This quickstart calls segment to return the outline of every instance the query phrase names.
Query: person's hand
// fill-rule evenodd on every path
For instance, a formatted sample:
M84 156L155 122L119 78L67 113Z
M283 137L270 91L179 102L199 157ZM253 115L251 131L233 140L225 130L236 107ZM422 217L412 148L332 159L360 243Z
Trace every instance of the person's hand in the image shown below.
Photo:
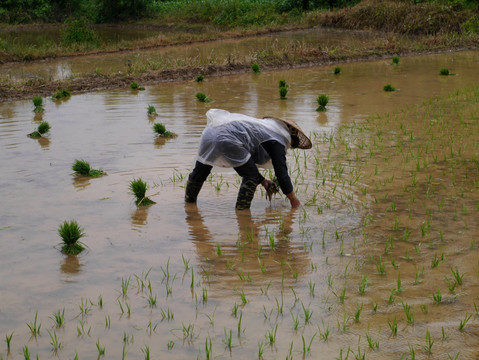
M274 182L270 180L264 179L261 183L261 185L266 189L264 190L268 190L269 186L274 185L272 186L276 186L276 184Z

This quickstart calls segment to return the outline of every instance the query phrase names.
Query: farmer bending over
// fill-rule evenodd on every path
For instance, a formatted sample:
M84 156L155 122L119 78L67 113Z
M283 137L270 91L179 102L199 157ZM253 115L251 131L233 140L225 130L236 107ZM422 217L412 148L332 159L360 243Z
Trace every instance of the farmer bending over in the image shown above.
M218 109L211 109L206 113L207 119L207 125L202 134L196 164L187 181L185 195L185 202L195 202L203 184L210 173L213 166L232 167L243 178L237 197L236 210L249 209L257 186L260 183L270 195L276 188L276 184L272 181L265 179L258 170L256 164L262 165L271 160L277 180L282 191L288 198L292 208L300 206L300 202L295 195L286 164L286 151L289 147L293 148L310 149L312 145L309 139L294 121L268 117L259 119L240 114Z

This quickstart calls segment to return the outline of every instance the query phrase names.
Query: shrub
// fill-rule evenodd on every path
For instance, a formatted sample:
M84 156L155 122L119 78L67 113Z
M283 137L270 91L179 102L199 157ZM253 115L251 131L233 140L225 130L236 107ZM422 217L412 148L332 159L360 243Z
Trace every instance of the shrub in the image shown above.
M70 18L65 21L64 26L61 31L61 42L65 45L70 46L76 44L90 44L94 45L99 43L100 39L96 31L91 28L87 22L86 18Z

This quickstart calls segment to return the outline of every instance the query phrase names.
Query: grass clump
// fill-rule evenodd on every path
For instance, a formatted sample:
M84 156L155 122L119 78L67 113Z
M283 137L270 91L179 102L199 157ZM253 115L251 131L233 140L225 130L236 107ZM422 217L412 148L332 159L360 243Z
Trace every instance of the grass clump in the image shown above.
M129 189L132 194L136 197L136 201L135 202L137 206L144 206L148 205L155 204L155 202L147 197L146 196L146 192L148 188L148 184L140 178L139 178L131 181L130 181L129 185Z
M36 131L33 132L29 134L30 137L36 139L42 137L42 135L46 133L50 130L50 126L49 123L44 121L45 122L40 123Z
M136 81L132 81L129 86L131 90L145 90L145 88L144 87L139 85Z
M34 96L32 99L32 101L34 105L34 111L37 112L42 112L44 111L43 104L43 98L40 96Z
M153 128L154 132L158 134L159 136L167 138L172 136L175 134L167 130L165 125L161 123L155 123L153 126Z
M341 68L338 66L334 68L333 73L336 75L341 73Z
M104 175L105 173L104 171L95 169L92 169L90 165L87 161L81 160L76 159L73 165L72 166L72 170L78 175L82 175L92 177L98 177Z
M62 253L72 255L78 254L86 248L83 243L78 240L85 236L84 229L74 220L70 221L63 221L65 222L59 226L58 233L63 241L63 245L61 249Z
M320 94L317 98L318 108L317 107L316 111L325 111L326 109L326 105L327 105L329 101L329 97L328 96L324 94Z
M261 72L261 71L260 67L258 63L254 62L251 66L252 71L257 74Z
M389 92L397 91L397 89L390 84L386 84L383 88L384 91Z
M196 93L196 98L197 98L199 102L204 102L206 103L211 101L211 99L205 94L201 92L197 92L199 93Z
M197 81L195 82L203 82L204 80L204 76L202 75L198 75L195 80Z
M67 89L64 89L56 91L53 95L52 98L52 99L57 100L65 99L71 97L71 93Z
M399 57L397 56L393 56L392 59L392 64L390 65L398 65L399 61Z

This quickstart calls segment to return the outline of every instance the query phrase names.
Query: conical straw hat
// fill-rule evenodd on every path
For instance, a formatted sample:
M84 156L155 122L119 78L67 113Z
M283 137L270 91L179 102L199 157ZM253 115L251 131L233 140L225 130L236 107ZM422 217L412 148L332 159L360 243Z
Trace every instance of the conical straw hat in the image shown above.
M291 135L295 135L298 137L299 141L297 148L304 149L310 149L312 148L312 144L311 140L307 137L299 126L295 121L291 120L287 120L275 117L269 116L267 116L263 118L266 119L273 119L285 123L290 131Z

